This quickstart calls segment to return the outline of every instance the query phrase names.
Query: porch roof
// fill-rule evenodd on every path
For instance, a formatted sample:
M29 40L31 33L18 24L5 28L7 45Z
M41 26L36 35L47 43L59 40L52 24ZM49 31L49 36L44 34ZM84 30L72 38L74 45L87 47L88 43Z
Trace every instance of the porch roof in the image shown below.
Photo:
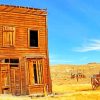
M38 55L34 54L31 54L33 55L29 54L24 56L26 57L24 58L46 58L46 55L42 55L36 54Z

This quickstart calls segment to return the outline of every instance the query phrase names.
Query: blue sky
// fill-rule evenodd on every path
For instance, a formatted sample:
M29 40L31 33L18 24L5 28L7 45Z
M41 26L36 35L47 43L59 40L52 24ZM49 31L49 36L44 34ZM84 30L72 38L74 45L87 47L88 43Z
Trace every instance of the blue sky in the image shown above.
M47 8L48 10L48 27L49 41L49 48L50 64L85 64L91 62L100 62L100 0L0 0L0 4L8 4L15 5L32 7L39 8Z

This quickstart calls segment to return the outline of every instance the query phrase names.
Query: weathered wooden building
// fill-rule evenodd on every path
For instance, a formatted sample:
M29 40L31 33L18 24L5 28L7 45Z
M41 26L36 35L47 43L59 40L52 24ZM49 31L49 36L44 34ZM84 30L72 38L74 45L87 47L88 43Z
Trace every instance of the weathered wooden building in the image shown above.
M6 93L10 93L14 95L22 95L38 93L45 93L43 92L51 93L52 91L52 84L50 76L49 62L48 51L48 40L47 21L47 13L46 9L40 9L25 7L16 6L6 5L0 5L0 92L1 94Z

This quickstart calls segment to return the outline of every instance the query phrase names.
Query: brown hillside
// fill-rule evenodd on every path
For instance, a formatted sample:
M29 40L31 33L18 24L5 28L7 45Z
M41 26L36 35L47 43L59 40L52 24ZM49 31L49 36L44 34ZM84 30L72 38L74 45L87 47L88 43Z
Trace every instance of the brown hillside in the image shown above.
M92 63L88 63L90 64L82 65L59 65L51 66L51 75L53 83L54 84L59 84L57 85L63 84L61 85L66 84L73 84L80 83L78 84L82 83L80 84L86 84L90 83L90 79L93 74L95 74L99 73L100 69L100 64ZM80 73L84 74L86 77L87 78L82 78L78 80L78 83L77 80L75 79L71 79L71 72L73 74Z

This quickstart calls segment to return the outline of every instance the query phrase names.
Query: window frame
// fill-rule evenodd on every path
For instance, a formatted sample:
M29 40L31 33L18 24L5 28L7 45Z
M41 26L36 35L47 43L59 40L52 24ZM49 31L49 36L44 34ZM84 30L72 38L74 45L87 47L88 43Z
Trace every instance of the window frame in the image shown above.
M14 65L18 65L19 67L20 63L20 58L16 57L12 58L2 58L1 60L1 63L6 64ZM18 61L18 63L11 63L10 60L12 59L17 59ZM6 59L9 61L7 62L5 62Z
M39 30L37 29L28 28L28 48L39 48ZM30 46L30 31L37 31L38 33L38 46L37 47L33 46Z
M15 26L9 25L5 25L3 26L2 27L2 47L14 47L15 45ZM13 35L11 35L12 37L12 44L9 43L7 44L4 43L5 39L4 41L5 35L4 33L6 32L6 36L7 34L8 33ZM9 28L7 29L12 28L12 30L4 30L4 28ZM11 33L8 32L13 32ZM10 39L9 38L9 40L10 40ZM10 38L11 38L11 37L10 37Z

